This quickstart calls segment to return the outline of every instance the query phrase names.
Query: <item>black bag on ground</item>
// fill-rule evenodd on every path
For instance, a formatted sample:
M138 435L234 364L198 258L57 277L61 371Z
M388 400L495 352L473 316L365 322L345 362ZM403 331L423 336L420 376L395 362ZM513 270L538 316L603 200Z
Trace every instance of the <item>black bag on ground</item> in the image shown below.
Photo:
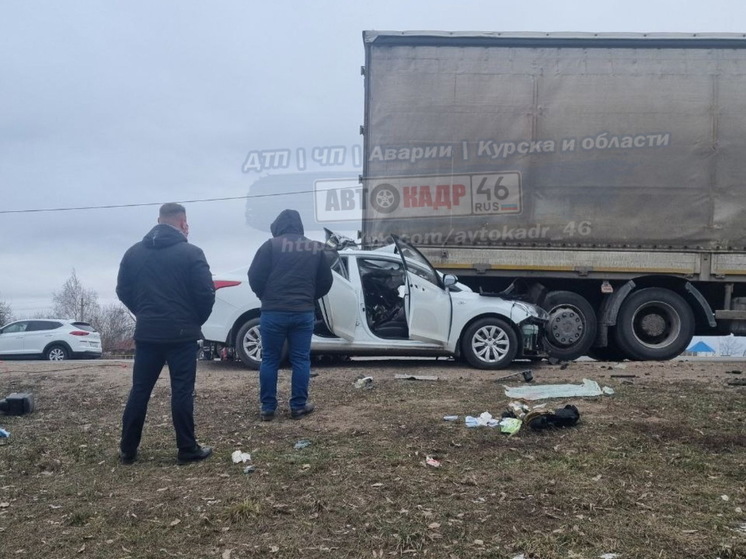
M533 417L527 417L529 426L534 430L539 430L551 427L567 427L576 425L580 418L580 414L576 406L567 404L564 408L556 409L554 413L548 412L541 413Z

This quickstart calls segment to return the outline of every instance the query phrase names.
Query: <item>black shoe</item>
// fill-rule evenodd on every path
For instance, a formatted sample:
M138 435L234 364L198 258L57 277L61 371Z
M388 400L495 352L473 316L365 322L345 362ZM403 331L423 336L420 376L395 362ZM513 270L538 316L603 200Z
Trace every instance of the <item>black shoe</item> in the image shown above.
M301 408L291 410L291 419L299 419L303 417L308 415L314 411L315 407L313 403L308 403Z
M213 451L211 447L197 445L193 449L187 450L179 450L177 457L177 464L182 465L203 460L211 456Z
M275 411L260 411L260 417L261 421L272 421L275 417Z
M132 465L137 459L137 452L131 453L126 453L120 450L119 456L119 460L120 464L125 465Z

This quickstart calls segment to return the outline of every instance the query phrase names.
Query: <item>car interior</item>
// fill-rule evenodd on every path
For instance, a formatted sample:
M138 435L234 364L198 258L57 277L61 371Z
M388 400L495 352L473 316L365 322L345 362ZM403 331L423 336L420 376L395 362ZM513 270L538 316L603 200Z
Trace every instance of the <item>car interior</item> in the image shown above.
M378 337L388 339L408 339L409 335L404 306L404 301L401 290L405 285L405 273L402 264L390 260L373 258L357 258L366 312L366 321L371 332ZM336 337L327 327L317 303L316 320L314 331L315 335L325 337ZM344 277L348 277L346 259L338 257L331 268Z
M366 312L366 317L369 328L376 335L382 338L395 339L408 339L409 335L404 306L404 300L401 288L405 286L405 272L401 264L387 260L358 258L358 268L360 273Z

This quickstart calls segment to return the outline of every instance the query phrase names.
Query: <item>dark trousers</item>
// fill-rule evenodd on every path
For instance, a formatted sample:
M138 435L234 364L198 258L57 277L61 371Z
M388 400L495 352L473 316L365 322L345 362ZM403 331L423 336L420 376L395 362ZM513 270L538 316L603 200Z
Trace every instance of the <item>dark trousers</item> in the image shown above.
M290 409L297 410L302 408L307 404L310 373L310 349L314 324L314 311L302 312L264 311L260 317L260 332L262 343L262 360L259 373L261 411L272 412L277 408L277 394L278 372L284 343L287 339L289 349L288 356L292 367Z
M120 447L121 451L128 454L134 454L139 446L150 397L155 384L159 377L165 363L169 366L171 385L171 409L178 450L189 450L196 446L193 414L198 344L193 341L184 343L158 343L136 342L132 388L123 415L122 435Z

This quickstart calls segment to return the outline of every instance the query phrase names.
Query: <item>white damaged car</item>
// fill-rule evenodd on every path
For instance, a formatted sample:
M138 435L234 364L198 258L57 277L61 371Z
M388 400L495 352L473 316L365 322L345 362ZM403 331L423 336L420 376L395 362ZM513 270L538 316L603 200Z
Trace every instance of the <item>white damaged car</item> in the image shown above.
M516 358L536 358L542 355L543 330L549 315L536 305L493 294L478 294L458 282L456 276L440 274L416 248L396 236L392 245L373 250L358 249L351 240L332 235L330 245L334 246L333 284L329 293L318 301L316 326L312 340L312 353L345 356L452 356L480 369L500 369L506 367ZM247 367L258 368L261 361L261 340L259 330L260 302L248 285L247 268L214 278L216 301L211 315L203 327L203 350L212 355L235 354Z

